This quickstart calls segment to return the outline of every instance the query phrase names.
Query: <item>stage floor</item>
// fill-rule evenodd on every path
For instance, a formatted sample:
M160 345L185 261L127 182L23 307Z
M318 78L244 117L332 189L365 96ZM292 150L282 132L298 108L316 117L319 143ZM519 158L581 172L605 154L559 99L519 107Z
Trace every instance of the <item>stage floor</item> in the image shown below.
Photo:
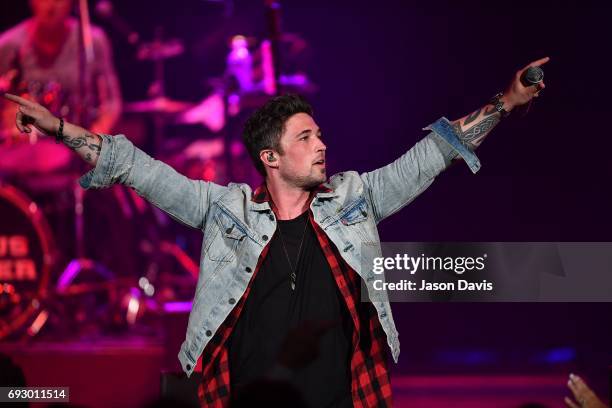
M70 386L70 399L72 403L92 408L137 407L158 397L160 392L160 372L164 369L165 353L164 344L144 339L133 338L128 340L103 340L91 342L77 342L49 343L35 342L28 344L6 343L0 344L0 352L9 355L23 368L30 386ZM478 408L482 407L515 408L527 402L538 402L551 408L563 407L563 396L567 394L565 384L567 378L565 373L529 375L503 374L436 375L429 374L392 375L395 406L417 408Z

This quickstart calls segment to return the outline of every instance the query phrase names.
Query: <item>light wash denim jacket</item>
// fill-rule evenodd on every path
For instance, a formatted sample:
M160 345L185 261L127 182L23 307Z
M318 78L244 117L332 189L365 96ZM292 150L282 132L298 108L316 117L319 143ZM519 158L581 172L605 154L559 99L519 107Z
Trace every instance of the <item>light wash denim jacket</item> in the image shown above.
M185 339L178 356L184 370L189 377L193 371L197 360L212 337L245 292L264 246L269 243L276 229L276 220L268 203L251 202L252 189L246 184L231 183L227 186L185 177L166 164L147 155L122 135L113 137L104 134L102 147L96 167L80 178L82 188L104 188L118 182L132 188L140 195L179 221L203 232L199 275ZM481 167L477 157L461 143L446 118L442 118L424 129L432 131L397 160L382 168L360 174L351 170L333 175L325 185L333 191L318 193L311 203L314 219L335 245L346 262L368 283L375 279L372 270L362 270L360 256L362 244L381 246L376 224L409 203L428 187L437 175L447 167L455 156L460 155L474 173ZM386 335L393 359L397 363L400 351L398 336L386 294L371 297Z

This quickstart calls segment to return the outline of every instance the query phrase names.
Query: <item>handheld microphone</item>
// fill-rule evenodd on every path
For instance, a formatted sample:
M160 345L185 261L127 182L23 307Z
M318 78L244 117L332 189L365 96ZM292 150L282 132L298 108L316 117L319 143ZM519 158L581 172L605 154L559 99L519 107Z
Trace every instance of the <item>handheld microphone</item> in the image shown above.
M533 66L526 69L522 74L520 80L522 84L526 87L536 85L543 81L544 76L544 72L539 66Z
M526 87L533 86L537 87L539 83L543 81L544 73L542 69L538 66L533 66L526 69L521 75L520 80L522 84ZM526 116L529 111L532 104L533 100L530 100L528 104L524 106L519 106L518 110L521 114L522 117Z

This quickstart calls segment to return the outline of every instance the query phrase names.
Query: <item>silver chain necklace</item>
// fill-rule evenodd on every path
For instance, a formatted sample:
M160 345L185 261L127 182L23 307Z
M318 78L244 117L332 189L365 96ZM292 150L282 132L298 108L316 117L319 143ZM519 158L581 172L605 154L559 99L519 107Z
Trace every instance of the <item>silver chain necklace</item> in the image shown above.
M295 269L293 266L290 259L287 249L286 249L282 232L282 229L279 222L278 228L282 246L287 260L291 269L290 280L290 285L292 290L295 290L296 282L296 272L300 257L302 245L304 240L305 234L309 220L307 215L306 220L304 224L304 228L298 251Z

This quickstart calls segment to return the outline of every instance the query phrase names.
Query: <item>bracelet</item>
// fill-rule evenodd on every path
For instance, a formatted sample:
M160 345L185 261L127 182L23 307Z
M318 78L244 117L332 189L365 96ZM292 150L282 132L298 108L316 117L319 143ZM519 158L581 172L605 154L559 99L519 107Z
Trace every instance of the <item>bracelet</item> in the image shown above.
M60 122L59 127L56 133L56 143L58 143L58 144L62 141L64 137L63 133L64 123L64 119L62 118L60 118Z
M500 113L501 119L503 119L507 117L510 113L503 108L503 102L499 99L504 95L502 94L504 93L500 92L494 96L489 102L490 104L494 105L495 110Z

